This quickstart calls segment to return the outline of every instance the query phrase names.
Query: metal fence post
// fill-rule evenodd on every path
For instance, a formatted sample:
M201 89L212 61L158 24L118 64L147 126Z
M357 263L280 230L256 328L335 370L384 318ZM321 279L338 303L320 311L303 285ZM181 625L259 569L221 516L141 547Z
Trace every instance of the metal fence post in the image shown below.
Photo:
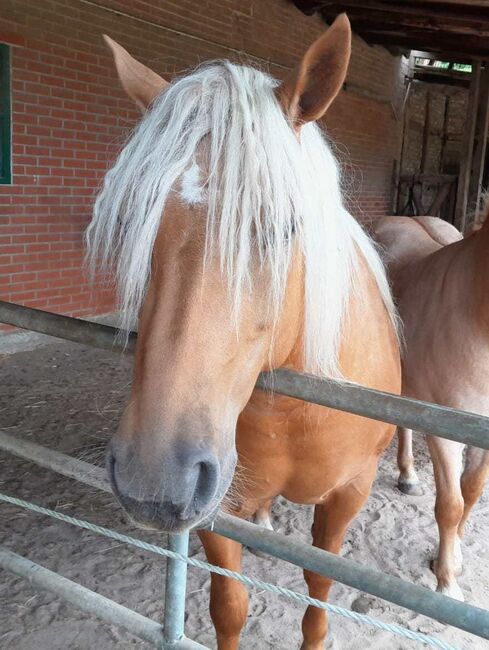
M168 558L167 562L165 599L163 632L164 636L165 644L176 644L184 635L184 627L186 587L187 566L185 562ZM168 549L186 556L188 555L189 535L189 531L176 534L169 534Z

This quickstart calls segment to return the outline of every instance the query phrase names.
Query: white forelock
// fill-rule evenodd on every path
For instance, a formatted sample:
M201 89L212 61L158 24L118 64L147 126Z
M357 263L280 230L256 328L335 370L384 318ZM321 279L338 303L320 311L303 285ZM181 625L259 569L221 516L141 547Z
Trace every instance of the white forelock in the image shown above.
M375 276L387 309L395 322L395 311L382 264L370 239L343 205L339 179L339 166L319 128L314 124L303 125L299 140L284 116L274 92L277 82L260 71L225 61L205 65L171 84L146 114L105 179L104 186L95 204L93 219L86 233L91 264L115 265L125 329L134 326L148 285L153 245L169 194L176 187L186 202L206 202L208 206L206 256L218 252L234 301L234 313L238 315L243 287L252 286L251 259L256 254L269 271L271 304L277 319L286 284L293 243L298 240L304 256L305 270L305 369L318 374L339 377L338 356L343 321L354 280L359 247ZM201 179L196 157L203 158L207 176Z

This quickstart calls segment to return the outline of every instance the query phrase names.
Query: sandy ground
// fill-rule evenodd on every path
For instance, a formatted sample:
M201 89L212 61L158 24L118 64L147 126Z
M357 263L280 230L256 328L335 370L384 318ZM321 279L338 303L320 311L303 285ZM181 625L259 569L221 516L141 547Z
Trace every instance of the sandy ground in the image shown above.
M104 447L117 422L130 380L130 361L117 355L43 337L0 340L0 428L91 462L102 463ZM7 547L145 615L162 620L165 564L161 559L56 521L5 505L0 505L0 542ZM382 461L378 477L366 508L353 524L343 544L343 556L427 587L435 586L428 564L436 543L436 530L433 518L433 484L431 468L423 442L418 437L417 454L419 473L426 488L424 497L404 497L395 488L395 444ZM0 648L22 650L104 650L148 646L118 629L102 623L66 605L47 593L36 593L23 581L0 571ZM132 532L112 497L0 452L0 491L120 530ZM299 648L301 639L300 626L302 608L282 598L252 591L248 618L240 647L258 650ZM485 641L336 584L331 593L331 602L342 606L360 608L373 616L437 636L463 648L489 648ZM465 569L459 581L469 603L489 607L489 498L482 498L470 522L464 547ZM422 646L333 616L327 647L341 650L408 649ZM208 613L209 574L193 569L189 569L186 635L214 649L215 637ZM300 570L274 558L261 559L245 550L243 572L303 592L305 588ZM272 512L276 530L308 541L312 510L279 499ZM191 556L204 559L197 537L191 537ZM165 536L136 532L141 537L165 545Z

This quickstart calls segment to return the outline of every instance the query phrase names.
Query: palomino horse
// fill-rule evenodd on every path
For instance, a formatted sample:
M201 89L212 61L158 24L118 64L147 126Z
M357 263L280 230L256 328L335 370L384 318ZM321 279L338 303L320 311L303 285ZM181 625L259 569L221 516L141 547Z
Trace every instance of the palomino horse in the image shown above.
M486 287L489 270L489 222L466 239L450 224L434 217L385 217L373 224L376 237L385 248L395 295L404 325L406 349L403 361L403 394L428 401L489 416L489 395L487 374L489 366L489 295ZM433 464L436 486L435 514L439 530L440 541L437 559L432 564L438 582L437 590L455 598L464 599L455 577L462 567L461 540L469 513L481 494L489 469L489 451L468 447L464 466L462 458L464 445L428 435L427 440ZM399 430L399 448L400 486L406 491L418 482L413 463L411 430Z
M220 505L240 517L264 516L272 499L280 493L293 502L316 505L313 529L314 544L337 554L348 525L368 498L380 455L393 437L392 426L253 389L260 371L284 367L344 378L387 391L400 392L400 367L395 313L382 264L368 236L342 206L337 163L314 121L321 118L343 84L349 59L351 35L348 19L343 15L308 50L298 67L281 85L262 72L225 61L209 64L170 84L130 57L125 50L108 38L123 87L142 108L150 107L109 174L96 204L88 239L93 255L116 265L123 308L140 321L131 398L108 451L108 469L115 496L135 521L155 529L178 531L196 526L214 517ZM220 650L236 649L247 614L247 591L237 582L212 574L211 611ZM200 535L210 562L239 571L242 545L201 530ZM321 649L328 625L323 611L310 606L303 621L304 649ZM309 572L305 576L312 596L326 600L332 581Z

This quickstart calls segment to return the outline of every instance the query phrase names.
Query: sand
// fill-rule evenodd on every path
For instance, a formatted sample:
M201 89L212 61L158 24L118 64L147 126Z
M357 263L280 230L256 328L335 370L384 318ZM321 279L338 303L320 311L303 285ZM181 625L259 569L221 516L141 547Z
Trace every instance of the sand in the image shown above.
M103 463L103 449L116 425L128 389L131 362L122 356L52 339L24 337L23 341L4 338L0 343L0 428L91 462ZM165 568L162 559L55 521L6 505L0 505L0 544L154 619L162 620ZM395 443L391 446L381 463L375 485L366 507L350 528L341 551L343 556L432 589L435 582L428 565L438 539L432 511L434 499L432 472L423 439L416 438L417 467L426 492L423 497L406 497L395 489ZM66 605L46 592L34 592L24 581L0 571L0 648L22 650L104 650L148 646L117 628L104 624ZM112 497L0 452L0 491L165 545L165 536L131 529ZM301 640L300 626L302 607L282 598L252 590L248 619L243 633L241 647L257 650L299 648ZM357 608L383 620L437 636L463 648L489 648L488 642L338 584L332 588L330 602L341 606ZM464 546L465 567L459 582L469 603L489 607L489 498L483 496L470 521ZM332 615L327 647L339 650L408 649L423 646ZM189 569L186 635L211 648L216 648L214 632L208 613L209 574L193 568ZM243 572L305 593L305 587L300 569L270 557L260 559L245 549ZM275 530L308 541L312 510L278 499L272 510ZM191 536L191 556L205 559L196 535Z

